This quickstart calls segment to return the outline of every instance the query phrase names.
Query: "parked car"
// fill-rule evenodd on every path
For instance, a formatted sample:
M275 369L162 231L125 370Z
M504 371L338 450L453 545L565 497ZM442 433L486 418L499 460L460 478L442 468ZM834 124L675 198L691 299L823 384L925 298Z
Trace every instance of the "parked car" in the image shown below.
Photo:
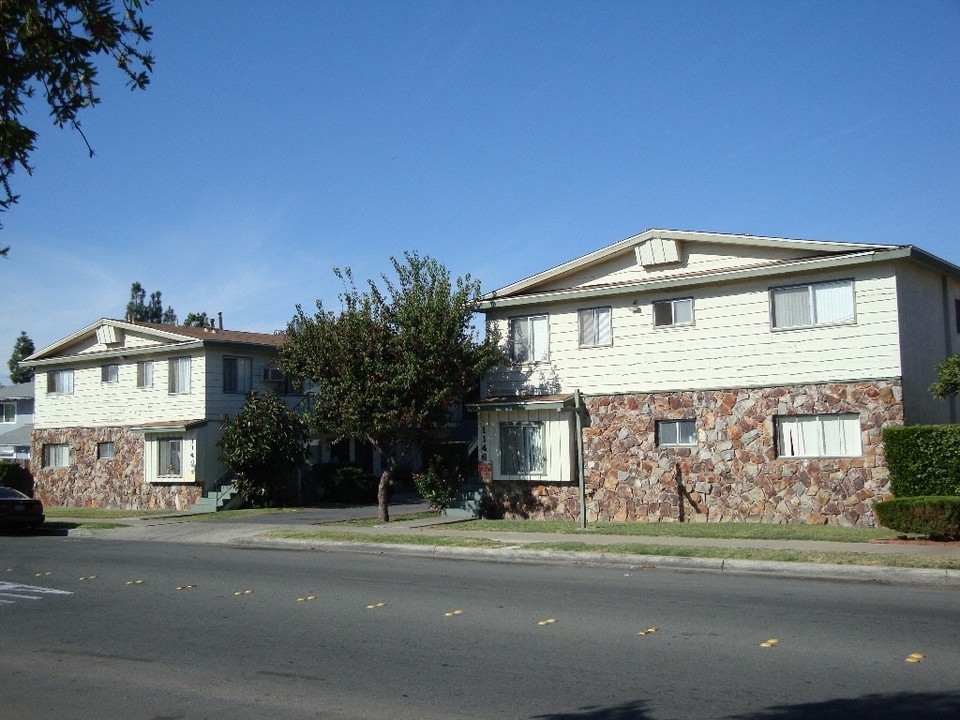
M32 529L42 524L45 519L43 505L41 501L30 497L16 489L0 485L0 528L19 528Z

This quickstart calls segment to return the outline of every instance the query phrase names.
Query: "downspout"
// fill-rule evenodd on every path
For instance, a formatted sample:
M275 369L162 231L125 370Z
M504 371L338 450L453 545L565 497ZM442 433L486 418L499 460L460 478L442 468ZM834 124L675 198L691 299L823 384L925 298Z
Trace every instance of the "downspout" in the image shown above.
M579 389L576 389L574 394L575 408L576 445L577 459L577 470L579 486L580 504L580 509L579 526L582 531L587 529L585 477L583 465L583 450L582 427L581 411L582 407L581 395Z

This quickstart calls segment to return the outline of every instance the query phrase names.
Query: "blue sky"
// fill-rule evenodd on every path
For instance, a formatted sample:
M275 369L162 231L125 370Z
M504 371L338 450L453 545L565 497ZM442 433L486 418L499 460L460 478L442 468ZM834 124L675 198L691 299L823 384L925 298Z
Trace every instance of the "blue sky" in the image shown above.
M97 156L91 160L79 135L49 126L44 105L35 104L30 120L40 132L33 176L14 177L22 202L1 216L0 245L12 245L10 259L0 262L0 383L9 383L6 364L21 329L41 348L103 317L122 317L133 280L161 293L182 319L191 311L223 312L226 328L269 332L284 327L300 303L310 312L317 298L334 308L339 287L331 268L350 265L358 278L376 277L407 249L436 257L455 275L470 273L489 291L652 227L872 243L914 244L960 266L960 1L749 2L347 1L158 0L145 13L154 30L155 73L147 92L130 92L109 66L100 74L103 103L80 119Z

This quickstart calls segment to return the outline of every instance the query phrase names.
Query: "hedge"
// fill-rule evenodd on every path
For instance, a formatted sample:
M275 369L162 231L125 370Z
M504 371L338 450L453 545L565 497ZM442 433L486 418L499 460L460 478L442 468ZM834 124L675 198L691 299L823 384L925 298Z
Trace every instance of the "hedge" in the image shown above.
M897 498L925 496L960 496L960 424L928 426L901 426L885 428L883 434L886 462L890 474L892 491Z
M16 463L4 461L0 461L0 485L14 488L32 497L33 495L33 478L31 473L25 468Z
M923 535L940 539L960 538L960 497L944 497L916 497L898 498L876 503L875 508L878 518L883 526L903 533Z

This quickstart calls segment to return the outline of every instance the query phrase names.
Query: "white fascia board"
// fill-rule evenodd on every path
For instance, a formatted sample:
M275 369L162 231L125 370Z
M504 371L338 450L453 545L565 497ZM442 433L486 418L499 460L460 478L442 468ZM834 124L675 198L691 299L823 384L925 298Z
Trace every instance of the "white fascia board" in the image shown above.
M132 357L158 356L159 355L168 356L203 348L204 343L200 340L190 340L192 341L160 346L153 346L131 349L118 349L95 353L89 353L70 355L62 355L49 358L32 360L28 359L22 360L20 364L29 367L38 367L62 365L96 364L108 359L122 359Z
M748 268L742 268L706 273L702 275L665 278L659 280L582 288L563 289L513 297L497 298L481 301L478 306L480 311L554 302L641 293L657 292L731 282L746 279L792 275L813 270L822 270L866 264L872 262L893 260L910 256L910 248L899 248L893 247L878 251L871 251L834 257L819 257L794 261L788 264Z
M60 348L72 345L84 337L93 334L102 326L108 325L127 330L166 339L184 342L193 340L192 337L171 331L158 330L154 328L149 328L133 323L106 318L101 318L95 322L50 345L30 355L21 362L25 365L30 366L37 360L46 359L46 357L54 354ZM131 351L124 354L133 354Z

